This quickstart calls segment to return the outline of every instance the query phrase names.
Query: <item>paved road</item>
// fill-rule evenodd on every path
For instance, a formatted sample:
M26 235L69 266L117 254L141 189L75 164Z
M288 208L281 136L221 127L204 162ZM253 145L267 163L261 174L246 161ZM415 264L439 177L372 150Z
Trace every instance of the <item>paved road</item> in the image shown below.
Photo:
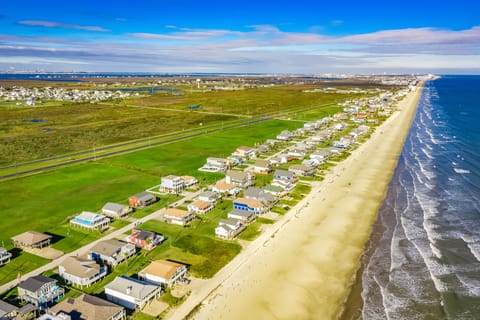
M101 241L120 237L131 229L135 227L135 224L139 223L143 223L149 220L161 217L163 215L165 208L162 208L142 218L138 219L126 226L112 232L99 239L92 242L87 245L53 260L47 264L40 267L28 273L21 276L20 281L27 279L29 277L37 275L57 267L66 257L71 256L79 256L87 254L89 249ZM4 292L18 285L19 281L18 278L0 286L0 293ZM180 206L184 201L191 200L197 196L202 191L198 191L194 193L188 193L182 200L176 201Z

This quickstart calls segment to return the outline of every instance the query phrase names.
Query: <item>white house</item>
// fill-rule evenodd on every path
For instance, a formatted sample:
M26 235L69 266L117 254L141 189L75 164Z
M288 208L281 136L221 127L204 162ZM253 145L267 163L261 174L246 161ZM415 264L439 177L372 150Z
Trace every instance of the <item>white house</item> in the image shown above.
M228 219L222 219L219 221L219 225L216 227L215 232L216 236L217 236L224 239L232 239L240 233L245 229L245 226L240 222L242 221L230 218Z
M74 218L70 220L70 224L81 227L89 229L102 229L108 226L110 222L110 219L104 215L85 211L78 215Z
M161 292L161 287L157 285L125 276L118 276L111 282L104 287L107 299L112 302L133 310L138 309L143 309L147 303L149 303L160 296Z
M103 214L109 217L117 219L120 218L124 217L133 211L132 210L129 206L110 202L107 202L102 209L102 214Z
M184 181L181 177L173 175L169 175L161 178L160 192L175 194L181 193L181 192L185 187Z
M207 213L213 209L214 207L212 202L202 201L204 200L195 200L187 206L189 211L192 212L194 212L196 214L203 214Z
M113 239L101 241L94 245L89 251L90 251L89 255L90 259L109 265L114 267L136 253L136 247L133 243L128 243Z
M251 174L248 172L232 170L228 170L226 174L226 180L225 178L226 183L231 184L232 184L241 188L246 188L252 185L254 185L255 176Z

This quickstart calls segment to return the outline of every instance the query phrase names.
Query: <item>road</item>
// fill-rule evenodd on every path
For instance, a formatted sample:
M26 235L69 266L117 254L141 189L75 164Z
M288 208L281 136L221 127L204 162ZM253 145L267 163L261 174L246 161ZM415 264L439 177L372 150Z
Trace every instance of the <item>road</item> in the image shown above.
M245 126L249 126L260 123L272 120L281 115L303 112L335 105L334 102L329 104L310 107L303 107L287 111L278 111L249 118L249 121L234 123L230 122L226 125L222 124L218 124L206 127L193 129L171 133L159 136L145 138L113 145L96 148L96 155L91 155L93 150L87 150L65 155L57 156L18 164L1 167L0 170L16 168L28 165L45 163L51 161L65 159L65 161L53 164L40 166L35 168L2 175L0 175L0 180L22 176L71 165L99 159L113 156L157 146L201 136L208 134ZM121 147L127 147L120 150L102 153L100 152ZM172 138L156 142L151 139L166 138L170 137ZM85 155L88 154L90 155L76 159L72 159L72 157ZM146 143L143 145L131 146L140 143ZM241 121L237 119L235 122Z

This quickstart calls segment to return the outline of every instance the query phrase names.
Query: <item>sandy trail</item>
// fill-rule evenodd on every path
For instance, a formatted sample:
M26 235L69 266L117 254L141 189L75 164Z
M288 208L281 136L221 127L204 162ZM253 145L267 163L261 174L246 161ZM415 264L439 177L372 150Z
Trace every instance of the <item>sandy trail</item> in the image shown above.
M336 166L324 181L315 183L310 195L297 204L290 212L253 242L234 260L224 268L213 278L207 281L181 306L169 314L169 318L183 319L196 304L205 299L199 310L191 316L195 319L334 319L340 314L359 264L364 245L368 239L379 208L396 165L416 109L422 89L418 88L399 103L400 109L376 130L368 141L355 150L349 158Z

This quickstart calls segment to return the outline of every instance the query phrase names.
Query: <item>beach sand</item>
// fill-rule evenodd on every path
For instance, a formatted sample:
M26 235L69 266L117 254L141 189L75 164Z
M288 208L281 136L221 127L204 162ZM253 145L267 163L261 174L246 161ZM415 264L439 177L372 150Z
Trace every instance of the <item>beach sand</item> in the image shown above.
M379 208L394 170L415 112L422 88L418 88L399 103L399 109L373 133L370 139L354 151L350 157L333 168L324 181L314 183L311 194L296 205L282 220L268 229L213 278L203 283L198 292L194 291L184 304L170 314L167 318L182 319L199 301L204 301L189 317L195 319L336 319L341 313L357 271L365 243L368 239Z

